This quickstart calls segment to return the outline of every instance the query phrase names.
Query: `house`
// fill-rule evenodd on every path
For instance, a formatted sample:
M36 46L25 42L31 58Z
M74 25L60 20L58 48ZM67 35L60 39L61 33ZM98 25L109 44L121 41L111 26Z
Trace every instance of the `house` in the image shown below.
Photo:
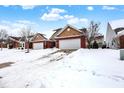
M27 42L25 37L21 37L9 36L7 42L6 40L7 44L7 48L12 49L12 48L23 49L27 49L28 43L28 42ZM32 48L32 42L31 41L33 37L33 35L28 37L29 38L29 48Z
M116 20L109 22L108 21L107 28L106 39L107 47L112 48L120 48L120 46L122 42L120 42L120 39L119 39L121 35L120 32L122 32L124 29L124 19L119 19L121 20ZM122 38L121 39L123 42Z
M7 44L6 40L0 40L0 48L7 48Z
M9 35L7 42L7 48L11 49L12 48L18 48L19 46L19 41L20 37L10 36Z
M120 48L124 48L124 35L123 35L119 37L120 44Z
M33 49L43 49L47 48L47 40L46 36L45 38L43 34L39 33L37 33L33 38L31 42L32 42L32 45Z
M86 48L86 40L85 33L82 31L70 25L66 25L64 28L60 28L55 30L55 33L50 37L51 38L49 39L54 41L57 48L64 49L73 49Z
M31 35L26 38L27 37L21 37L19 41L20 45L19 44L19 49L27 49L29 47L31 50L33 48L32 43L33 42L31 42L34 36L35 35ZM29 42L27 40L28 38ZM28 47L28 45L29 45L29 46Z
M120 46L118 47L122 49L123 47L124 49L124 30L123 30L119 32L118 33L116 37L116 41L119 41L116 43Z
M0 39L0 48L7 48L7 40L9 39L6 38L4 39Z

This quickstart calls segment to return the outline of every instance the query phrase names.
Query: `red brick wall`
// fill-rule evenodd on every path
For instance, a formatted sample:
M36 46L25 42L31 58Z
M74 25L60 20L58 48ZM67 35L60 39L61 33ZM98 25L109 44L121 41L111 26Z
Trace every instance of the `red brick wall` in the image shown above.
M56 40L56 48L59 48L59 40Z
M3 48L7 48L7 44L3 44L1 45L0 43L0 49L2 47Z
M85 36L82 36L81 39L81 48L86 48L86 43Z
M122 36L121 35L119 39L120 41L120 48L124 48L124 35L123 35Z
M13 42L13 48L18 48L19 47L19 43L15 42Z

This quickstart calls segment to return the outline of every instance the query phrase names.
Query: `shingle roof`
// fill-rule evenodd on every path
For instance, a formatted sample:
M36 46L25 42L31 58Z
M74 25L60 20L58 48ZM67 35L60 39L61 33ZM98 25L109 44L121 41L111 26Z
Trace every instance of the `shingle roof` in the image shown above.
M63 28L59 29L61 28L54 30L52 31L55 31L50 38L50 40L54 40L57 35L61 30Z
M119 31L119 28L124 28L124 19L120 19L118 20L110 21L109 23L111 27L113 30L118 29Z

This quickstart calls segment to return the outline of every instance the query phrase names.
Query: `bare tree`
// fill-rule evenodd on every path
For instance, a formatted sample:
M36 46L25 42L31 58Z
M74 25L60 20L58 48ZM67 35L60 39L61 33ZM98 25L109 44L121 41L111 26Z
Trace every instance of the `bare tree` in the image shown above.
M25 37L30 36L35 34L32 32L31 31L31 27L26 27L28 28L22 28L19 34L21 37Z
M5 41L6 39L7 41L8 36L7 31L5 29L1 29L0 32L0 40L1 50L2 52L3 44Z
M95 35L98 33L99 29L100 23L96 23L93 21L91 21L87 32L86 34L87 38L88 48L91 48L92 43L95 39Z
M30 44L29 38L32 34L33 35L35 34L31 32L31 27L26 27L28 28L22 28L20 32L20 36L25 39L25 41L27 45L27 49L26 53L29 53L29 42Z

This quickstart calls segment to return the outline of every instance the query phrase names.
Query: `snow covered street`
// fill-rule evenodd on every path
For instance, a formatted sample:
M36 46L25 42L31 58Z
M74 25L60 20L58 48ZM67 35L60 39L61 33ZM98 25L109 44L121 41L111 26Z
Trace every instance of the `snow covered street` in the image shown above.
M58 51L60 50L55 48L53 49L52 49L31 50L30 53L25 53L25 51L23 50L16 50L12 49L12 50L5 49L2 51L0 51L0 64L7 62L13 62L15 63L7 67L3 68L0 69L0 87L11 88L31 88L29 87L36 88L56 88L60 87L71 88L90 88L88 87L95 88L100 88L98 87L105 88L114 88L112 87L123 88L124 86L124 61L120 61L119 58L119 50L105 49L80 49L69 54L63 51Z

